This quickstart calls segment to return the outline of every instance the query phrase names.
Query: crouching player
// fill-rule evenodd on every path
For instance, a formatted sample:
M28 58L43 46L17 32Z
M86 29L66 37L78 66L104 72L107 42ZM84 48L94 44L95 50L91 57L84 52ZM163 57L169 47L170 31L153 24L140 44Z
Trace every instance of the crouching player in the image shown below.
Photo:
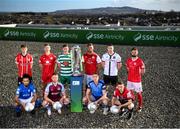
M86 92L86 96L83 99L83 101L86 105L88 102L88 108L90 111L90 113L94 113L98 106L98 105L102 104L103 108L103 114L106 115L107 115L108 111L108 105L107 107L108 103L109 99L108 100L107 94L106 87L103 81L101 80L99 80L99 75L95 74L93 74L92 78L93 80L88 83L88 87Z
M36 89L34 85L32 84L34 83L30 83L31 78L28 74L24 74L22 78L22 82L17 89L16 92L15 100L16 112L17 117L20 117L22 112L22 110L24 110L28 112L31 112L33 115L35 112L34 107L35 109L35 103L37 98Z
M61 114L61 111L62 105L67 105L69 104L69 100L66 96L64 86L60 83L58 81L58 74L56 73L55 72L52 76L52 82L51 82L46 86L44 96L43 107L47 108L47 113L49 117L51 114L51 107L53 106L54 109L58 111L59 114Z
M112 105L111 109L110 109L113 114L113 108L117 108L119 110L117 110L118 112L116 113L120 113L120 116L122 116L128 113L129 113L127 117L127 119L131 119L132 117L133 110L134 106L133 102L134 98L134 96L132 92L126 88L122 82L118 82L116 86L112 100Z

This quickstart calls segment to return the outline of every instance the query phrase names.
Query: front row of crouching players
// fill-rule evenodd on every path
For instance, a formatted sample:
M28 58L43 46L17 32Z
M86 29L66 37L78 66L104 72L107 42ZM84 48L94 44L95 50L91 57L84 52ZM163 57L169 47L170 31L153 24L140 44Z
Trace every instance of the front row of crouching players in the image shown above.
M96 109L101 106L103 107L103 115L107 115L109 108L108 110L108 105L109 99L107 95L108 94L106 88L106 87L103 81L99 79L99 75L95 73L92 77L93 80L88 83L88 87L86 92L86 96L83 99L83 103L86 104L91 113L95 113ZM58 74L54 73L52 77L52 82L50 83L46 86L44 95L44 99L42 104L44 108L47 108L47 112L48 116L50 116L52 107L60 114L61 114L61 109L63 105L67 105L70 103L69 98L67 98L64 86L60 83L58 81ZM22 83L19 86L16 92L15 103L17 116L21 115L22 110L29 112L33 114L35 113L35 108L38 102L37 99L36 89L33 83L30 83L30 76L29 76L25 74L22 79ZM129 113L127 118L130 119L132 116L134 105L133 103L134 97L133 93L126 88L122 82L118 82L115 89L112 99L112 101L110 111L115 114L120 113L121 117L125 114Z

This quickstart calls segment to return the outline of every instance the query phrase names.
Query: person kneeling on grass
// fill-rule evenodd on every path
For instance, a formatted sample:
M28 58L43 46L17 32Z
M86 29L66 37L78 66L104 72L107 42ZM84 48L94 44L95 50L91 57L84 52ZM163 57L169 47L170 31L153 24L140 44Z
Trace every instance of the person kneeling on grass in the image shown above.
M34 111L35 105L35 103L37 99L36 89L34 85L32 84L34 83L30 83L30 76L28 74L24 74L22 78L22 82L19 86L16 91L15 101L16 111L16 116L19 117L21 116L22 110L24 110L28 112L32 112L30 113L35 114L35 109Z
M103 114L106 115L107 115L108 111L108 105L107 107L108 103L109 99L108 100L107 94L106 87L103 81L101 80L99 80L99 75L97 74L93 74L92 78L93 80L88 83L88 87L86 92L86 96L83 99L83 101L86 105L88 102L88 108L90 111L90 113L94 113L97 108L99 104L102 104L103 108ZM95 106L95 108L92 107Z
M50 83L46 86L44 96L43 107L47 108L47 113L49 117L51 114L51 107L52 105L54 109L58 111L59 114L61 114L61 111L62 105L68 105L69 103L69 99L66 97L65 90L64 86L60 83L58 81L58 74L56 73L54 73L52 77L52 82Z
M126 88L122 82L118 82L116 86L112 100L112 105L111 109L110 109L113 114L114 112L112 111L116 111L112 109L118 109L116 113L120 113L120 115L121 117L128 113L129 113L127 117L127 119L131 119L133 111L134 106L133 102L134 98L134 96L132 92Z

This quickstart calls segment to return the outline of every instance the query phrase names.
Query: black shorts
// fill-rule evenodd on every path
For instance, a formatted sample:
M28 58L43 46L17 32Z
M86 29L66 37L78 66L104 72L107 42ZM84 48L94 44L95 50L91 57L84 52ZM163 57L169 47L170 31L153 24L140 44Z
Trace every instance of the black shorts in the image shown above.
M18 84L19 86L22 82L22 77L18 77ZM30 77L30 83L32 81L32 77Z
M128 100L126 99L122 99L124 100L120 99L119 100L121 104L124 104L128 102Z
M104 77L103 77L105 85L111 85L115 86L118 81L118 76L110 76L104 75Z

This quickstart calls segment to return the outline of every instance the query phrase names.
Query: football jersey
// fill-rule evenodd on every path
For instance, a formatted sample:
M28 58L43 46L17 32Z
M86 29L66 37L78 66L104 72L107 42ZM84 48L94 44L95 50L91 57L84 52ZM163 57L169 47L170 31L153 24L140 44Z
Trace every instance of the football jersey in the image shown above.
M55 69L56 57L53 53L52 53L48 55L44 54L40 57L39 61L40 65L41 63L43 67L42 68L42 80L45 82L51 82L51 78L53 74Z
M71 55L70 54L66 54L66 56L64 53L63 55L59 55L57 61L58 64L59 62L60 66L60 72L59 70L60 76L71 76L72 74L72 68L71 59Z
M89 82L88 87L91 91L91 94L95 97L97 98L102 96L103 94L103 90L107 89L106 88L106 87L103 81L101 80L100 79L97 85L94 83L94 81Z
M34 83L30 83L27 87L23 85L25 84L21 83L17 89L16 91L16 95L20 98L18 99L28 99L33 96L36 92L36 89L34 85L32 84Z
M55 102L60 100L61 96L61 93L65 92L64 86L60 83L57 83L57 85L54 85L52 82L48 84L45 90L45 94L48 95L48 99L49 98L53 101Z
M132 60L132 58L128 58L126 62L126 67L129 69L128 74L128 81L135 82L141 82L141 75L140 70L144 68L145 68L145 66L142 60L141 58L140 60L139 56L136 60Z
M113 96L114 97L121 101L127 100L131 99L134 100L134 94L129 90L125 87L124 88L123 94L122 92L121 94L118 88L115 89Z
M89 54L90 53L85 53L82 58L82 61L84 65L85 70L85 74L92 75L96 73L97 71L97 64L101 63L101 60L99 56L95 53Z
M27 74L31 76L32 78L32 70L31 66L33 63L33 58L31 54L27 54L24 56L23 57L22 53L18 53L15 59L15 62L18 66L18 75L19 77L23 77L24 74Z
M117 76L118 74L118 70L117 63L121 63L121 58L119 54L115 53L112 55L107 54L109 53L105 53L102 57L102 62L106 63L105 64L104 69L104 75L111 76Z

